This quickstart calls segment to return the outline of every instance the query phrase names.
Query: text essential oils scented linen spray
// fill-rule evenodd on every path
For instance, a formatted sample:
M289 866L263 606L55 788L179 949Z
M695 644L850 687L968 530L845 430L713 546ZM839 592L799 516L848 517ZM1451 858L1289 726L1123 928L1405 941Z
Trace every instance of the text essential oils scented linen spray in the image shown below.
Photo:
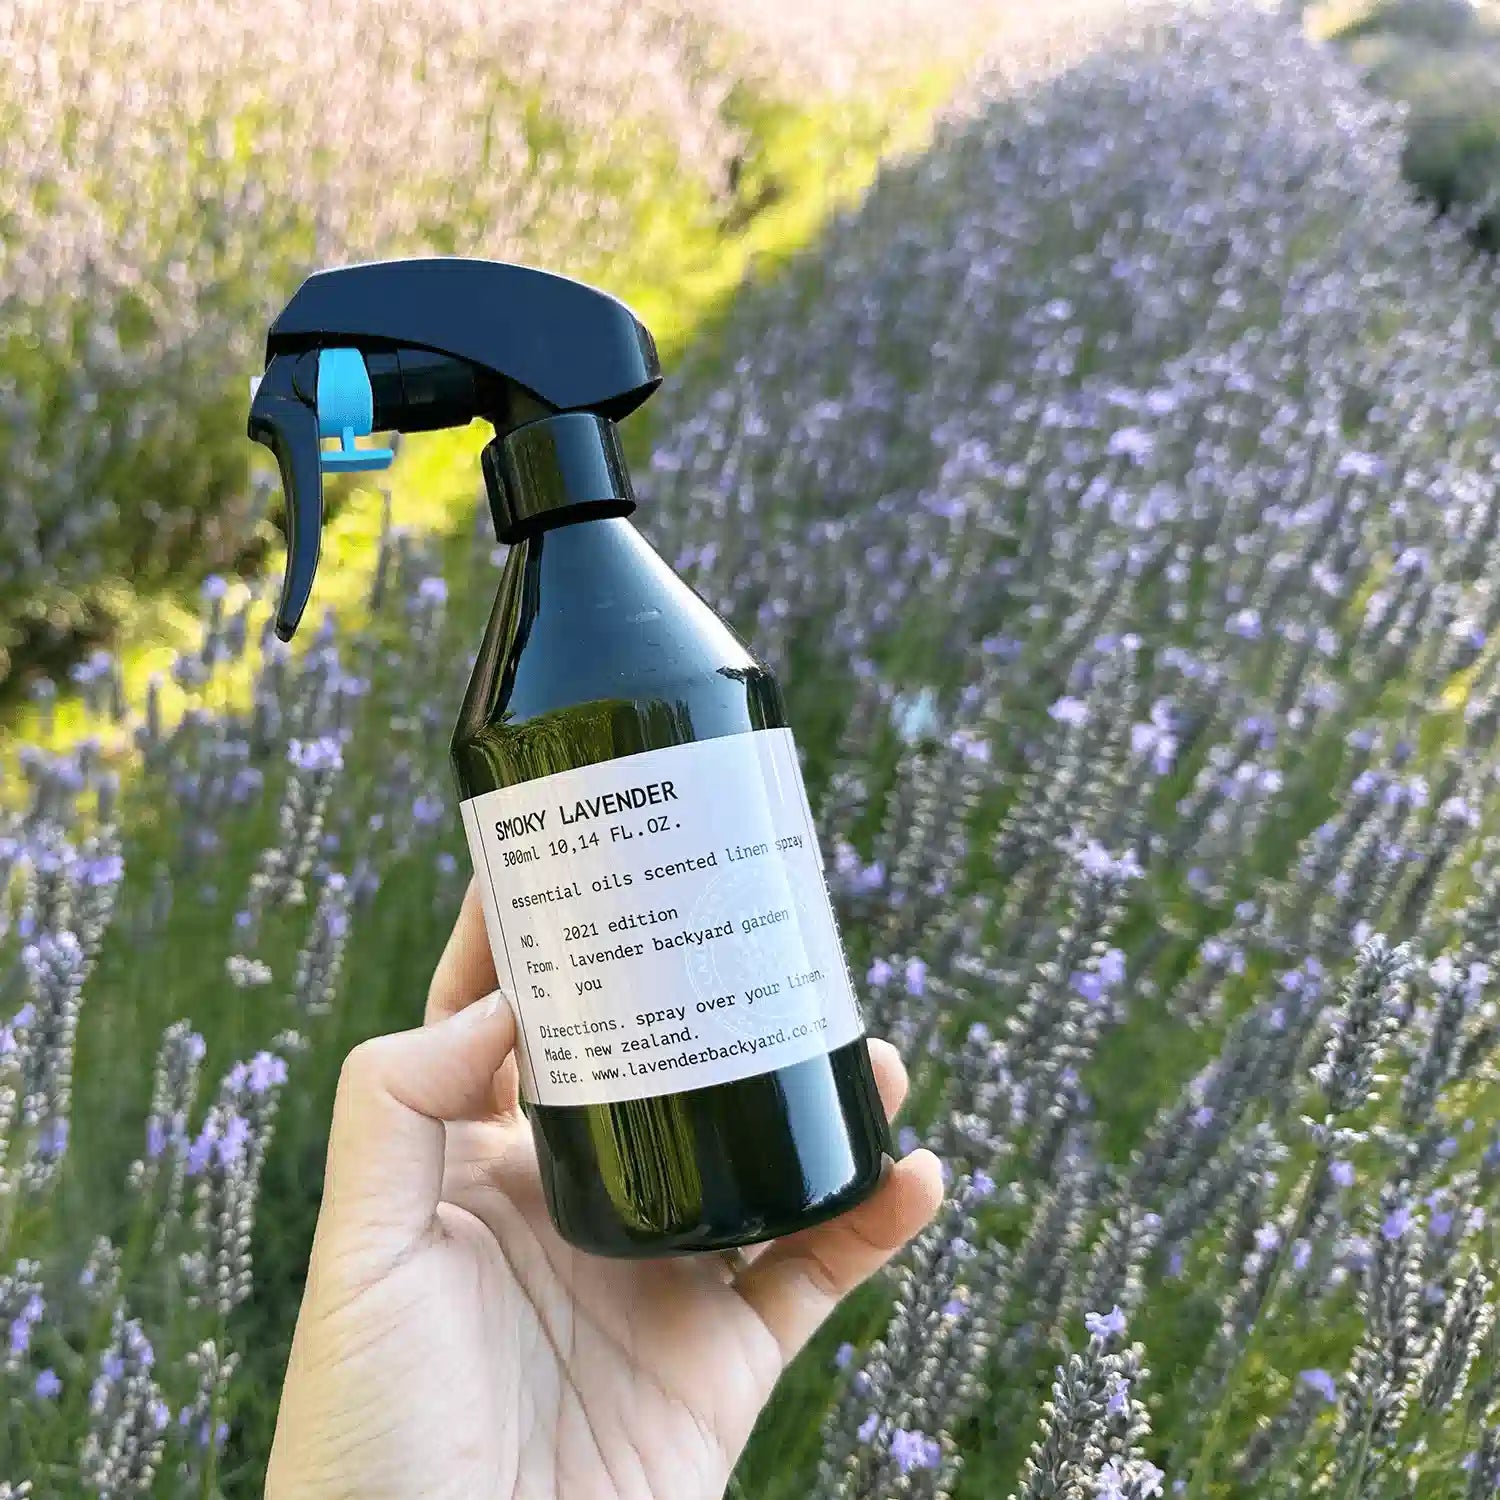
M728 1248L785 1234L851 1207L875 1189L891 1146L827 892L796 752L776 680L625 519L635 506L614 424L646 400L661 380L652 336L620 301L570 279L504 263L438 257L356 265L310 276L271 327L248 432L276 453L286 495L288 560L275 629L289 640L308 601L320 545L322 470L384 467L390 452L355 448L352 438L378 430L421 431L486 419L496 430L481 462L499 537L510 549L451 750L498 975L517 1013L522 1084L551 1214L566 1239L596 1253L631 1256Z

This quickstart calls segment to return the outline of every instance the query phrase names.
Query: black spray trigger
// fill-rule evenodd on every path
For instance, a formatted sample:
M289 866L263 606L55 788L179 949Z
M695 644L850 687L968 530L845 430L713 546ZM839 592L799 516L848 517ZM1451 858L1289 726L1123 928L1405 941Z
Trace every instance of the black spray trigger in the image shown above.
M249 437L271 449L278 462L285 502L287 555L283 584L275 621L276 634L284 641L292 638L309 599L320 552L323 506L318 414L299 397L293 382L294 355L274 357L255 390L247 428Z
M286 496L288 559L275 630L284 641L295 631L308 601L319 556L323 472L385 468L393 452L355 447L354 439L374 430L412 432L462 426L480 417L496 429L482 463L498 536L508 541L577 519L629 513L635 505L614 425L655 391L662 378L652 335L622 302L582 283L527 267L455 256L360 264L319 272L306 280L268 330L266 372L253 392L248 434L276 452ZM322 437L337 439L337 448L321 451Z

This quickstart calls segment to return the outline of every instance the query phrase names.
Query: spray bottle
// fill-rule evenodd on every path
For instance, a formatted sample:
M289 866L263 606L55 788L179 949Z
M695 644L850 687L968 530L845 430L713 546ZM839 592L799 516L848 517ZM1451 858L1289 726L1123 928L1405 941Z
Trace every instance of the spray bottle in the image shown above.
M290 640L309 600L320 549L323 471L384 467L392 453L354 445L356 435L460 426L481 417L495 428L481 463L498 539L510 547L450 749L497 974L517 1018L521 1082L551 1215L566 1240L595 1254L645 1256L725 1249L786 1234L848 1209L875 1189L891 1150L778 681L630 524L635 504L616 426L661 383L653 338L624 304L589 285L528 267L459 257L355 264L311 275L272 324L247 431L276 454L285 493L288 554L275 631Z

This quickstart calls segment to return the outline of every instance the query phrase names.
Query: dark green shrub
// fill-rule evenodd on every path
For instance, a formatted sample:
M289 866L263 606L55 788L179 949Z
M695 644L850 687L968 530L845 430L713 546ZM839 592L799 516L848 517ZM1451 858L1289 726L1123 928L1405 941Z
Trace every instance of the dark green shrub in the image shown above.
M1465 43L1478 23L1475 7L1467 0L1378 0L1362 9L1331 34L1337 40L1348 44L1365 37L1390 36L1422 42L1441 47L1458 47Z
M1407 179L1440 211L1468 223L1474 243L1490 251L1500 250L1500 28L1468 0L1385 0L1350 13L1326 7L1308 18L1315 29L1343 46L1377 91L1405 106L1408 112L1408 135L1401 162Z

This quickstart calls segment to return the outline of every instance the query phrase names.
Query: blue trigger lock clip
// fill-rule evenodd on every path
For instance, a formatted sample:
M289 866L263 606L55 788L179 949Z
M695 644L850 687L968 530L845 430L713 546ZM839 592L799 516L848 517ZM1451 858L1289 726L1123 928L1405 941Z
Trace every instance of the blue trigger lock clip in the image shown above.
M391 449L363 449L354 447L354 437L370 434L373 423L373 392L368 372L360 351L352 348L325 348L319 352L316 405L320 437L339 438L339 448L319 451L323 470L348 472L384 469L392 463L395 455Z

